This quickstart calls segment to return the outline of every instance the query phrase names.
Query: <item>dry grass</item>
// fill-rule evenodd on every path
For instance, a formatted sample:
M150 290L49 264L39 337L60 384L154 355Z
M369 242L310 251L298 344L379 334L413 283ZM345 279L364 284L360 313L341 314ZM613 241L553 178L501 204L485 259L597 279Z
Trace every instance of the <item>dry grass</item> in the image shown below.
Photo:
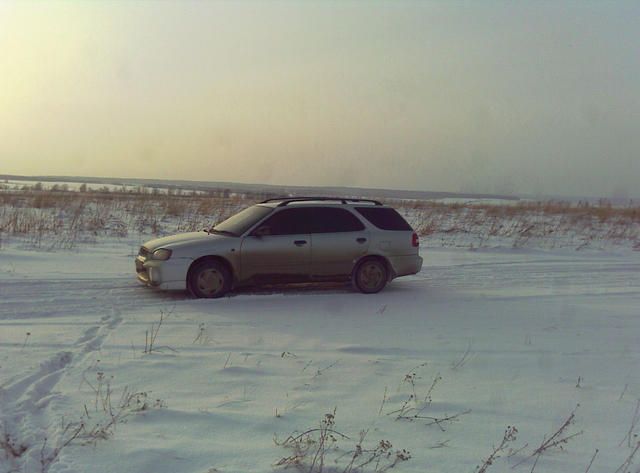
M640 205L631 202L626 206L613 206L608 200L600 200L596 205L585 202L574 203L563 201L555 201L523 201L510 205L488 204L481 204L445 203L430 201L394 202L394 206L407 210L418 211L422 213L442 215L455 215L463 212L472 217L483 219L499 218L504 219L512 219L519 216L528 215L569 218L575 222L586 220L595 220L600 222L617 221L640 223Z
M196 231L223 220L244 207L268 197L265 193L235 195L225 190L206 193L174 189L167 193L153 192L146 189L110 191L106 188L100 190L74 191L33 186L22 189L3 189L0 193L0 241L5 237L19 238L26 246L45 249L71 249L80 243L91 243L101 236L127 237L133 235L157 236L180 232ZM469 204L394 200L388 202L398 209L430 246L505 246L522 247L531 245L573 247L577 248L607 242L640 248L640 206L632 204L620 207L603 200L595 204L554 201L525 201L507 205L476 203Z
M438 242L443 246L463 246L471 244L476 247L509 245L515 247L533 246L554 247L558 246L579 248L607 243L636 247L640 247L640 206L633 203L623 207L613 206L609 201L601 201L594 205L584 202L574 203L554 201L530 202L519 202L511 205L444 203L424 201L420 202L394 202L421 236L429 238L431 242Z
M209 226L255 201L255 199L231 198L204 195L178 194L168 195L148 193L113 192L69 192L46 190L38 191L30 189L25 191L10 191L0 192L0 235L20 238L27 245L35 248L52 249L59 248L70 249L83 242L93 242L99 236L125 237L131 234L160 235L179 232L196 231Z

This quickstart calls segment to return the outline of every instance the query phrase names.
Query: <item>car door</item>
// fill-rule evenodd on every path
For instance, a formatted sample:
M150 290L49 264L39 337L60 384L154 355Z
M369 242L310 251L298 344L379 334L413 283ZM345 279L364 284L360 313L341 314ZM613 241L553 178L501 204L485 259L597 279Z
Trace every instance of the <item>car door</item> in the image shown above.
M369 233L363 224L355 215L345 208L333 207L315 207L313 213L311 267L312 276L321 278L350 275L356 261L361 257L366 254L369 246Z
M285 208L273 214L242 240L240 251L240 271L242 280L254 280L265 283L296 280L308 277L311 266L311 236L309 230L310 217L308 208Z

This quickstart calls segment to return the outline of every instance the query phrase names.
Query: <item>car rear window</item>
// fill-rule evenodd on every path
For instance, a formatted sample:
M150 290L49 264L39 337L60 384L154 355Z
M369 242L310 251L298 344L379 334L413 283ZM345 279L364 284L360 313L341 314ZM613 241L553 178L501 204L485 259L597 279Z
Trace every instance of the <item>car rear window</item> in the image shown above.
M365 217L368 221L378 228L383 230L402 231L412 231L412 228L400 214L396 210L387 207L383 208L369 207L356 207L355 210Z

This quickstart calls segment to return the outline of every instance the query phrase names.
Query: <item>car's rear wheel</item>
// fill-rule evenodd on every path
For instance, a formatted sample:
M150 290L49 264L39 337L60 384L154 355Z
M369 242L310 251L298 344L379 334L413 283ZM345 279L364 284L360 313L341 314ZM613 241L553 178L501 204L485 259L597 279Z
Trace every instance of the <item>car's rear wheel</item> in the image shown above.
M202 261L192 268L189 274L189 289L194 296L201 298L218 298L223 296L231 289L231 275L228 269L222 264L216 261Z
M385 264L380 258L367 258L358 264L353 276L353 281L354 285L360 292L369 294L381 291L386 285L388 278L388 272Z

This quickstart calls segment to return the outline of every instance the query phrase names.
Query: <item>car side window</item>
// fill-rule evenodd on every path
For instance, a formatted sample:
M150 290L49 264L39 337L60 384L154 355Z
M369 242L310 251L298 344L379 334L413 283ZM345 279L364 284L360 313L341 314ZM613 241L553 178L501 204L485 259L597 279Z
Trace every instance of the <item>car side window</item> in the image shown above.
M314 219L310 208L292 208L281 210L269 218L262 224L258 227L269 227L269 235L282 235L305 234L311 232L311 223Z
M317 207L313 209L313 221L311 233L327 233L348 232L361 231L365 228L361 221L354 215L346 209L338 208L325 208Z

